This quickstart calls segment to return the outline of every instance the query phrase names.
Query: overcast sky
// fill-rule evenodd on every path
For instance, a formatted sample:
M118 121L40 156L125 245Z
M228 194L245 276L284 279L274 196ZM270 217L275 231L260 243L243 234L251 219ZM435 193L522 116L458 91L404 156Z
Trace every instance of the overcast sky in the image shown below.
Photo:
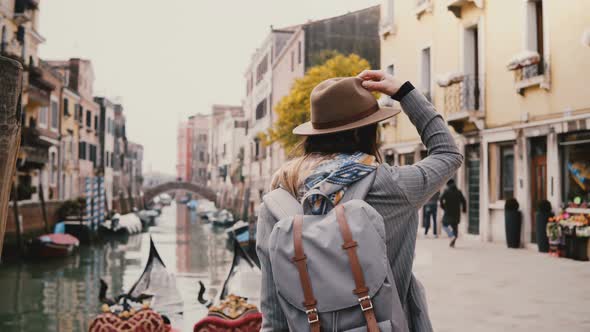
M271 25L277 28L306 22L310 19L328 18L377 4L380 0L237 0L233 1L223 0L53 0L41 2L39 32L47 39L40 49L40 55L45 59L64 59L75 57L90 59L93 63L96 80L94 85L95 95L120 98L125 109L129 139L145 145L144 172L151 170L175 174L176 152L176 129L179 121L194 113L210 113L210 106L215 103L240 104L245 90L243 75L251 55L268 34Z

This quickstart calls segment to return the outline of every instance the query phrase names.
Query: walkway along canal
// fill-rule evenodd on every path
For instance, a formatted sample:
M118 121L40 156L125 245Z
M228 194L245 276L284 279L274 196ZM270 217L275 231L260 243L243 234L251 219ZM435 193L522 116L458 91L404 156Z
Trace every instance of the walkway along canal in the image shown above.
M178 288L184 301L183 331L191 331L195 322L208 312L197 300L200 279L207 288L206 298L213 298L221 288L232 261L232 252L227 249L224 231L203 223L182 204L177 204L173 202L171 206L165 207L155 226L150 228L149 232L131 236L127 242L109 242L101 245L81 246L79 254L63 259L0 264L0 283L4 286L0 304L0 332L56 331L63 332L74 331L87 332L89 321L100 312L99 289L99 278L103 278L110 286L108 296L117 295L129 289L142 272L149 253L149 236L151 235L161 256L169 271L176 275Z

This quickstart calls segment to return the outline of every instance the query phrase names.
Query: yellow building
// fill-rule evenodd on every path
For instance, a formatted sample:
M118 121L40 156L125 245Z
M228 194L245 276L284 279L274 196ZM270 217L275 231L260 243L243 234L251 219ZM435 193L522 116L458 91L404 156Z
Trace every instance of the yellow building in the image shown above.
M79 175L78 155L79 135L79 116L78 112L80 100L80 96L73 90L68 88L67 85L62 88L61 94L62 98L61 122L61 135L60 178L60 199L72 199L80 196L78 179Z
M464 231L486 241L504 242L504 203L507 198L516 198L520 204L523 220L522 239L526 245L536 241L534 211L540 199L550 201L555 212L563 206L574 212L590 212L590 147L590 90L587 83L590 72L590 50L587 31L590 26L590 0L559 1L543 0L384 0L381 10L381 66L404 80L409 80L430 98L455 132L466 159L456 178L468 201L468 210L461 225ZM412 163L427 155L407 117L403 116L384 124L384 152L390 162L400 164Z

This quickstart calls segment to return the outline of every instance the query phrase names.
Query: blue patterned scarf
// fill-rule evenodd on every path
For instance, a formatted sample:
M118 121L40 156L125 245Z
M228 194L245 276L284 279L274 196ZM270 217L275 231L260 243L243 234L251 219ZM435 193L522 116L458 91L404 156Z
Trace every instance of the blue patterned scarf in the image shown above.
M347 188L351 185L369 174L378 167L375 157L361 152L351 154L339 154L334 158L320 164L304 182L305 192L314 189L321 191L331 202L327 202L324 196L317 194L311 195L308 200L311 207L311 213L315 215L321 215L325 214L342 199Z

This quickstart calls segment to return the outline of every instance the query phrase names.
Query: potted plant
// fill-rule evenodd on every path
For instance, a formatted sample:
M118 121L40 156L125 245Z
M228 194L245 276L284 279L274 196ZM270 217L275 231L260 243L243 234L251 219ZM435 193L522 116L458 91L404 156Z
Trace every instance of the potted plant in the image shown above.
M516 199L512 198L506 200L505 205L505 227L506 237L508 248L520 248L521 228L522 221L521 214L519 210L519 205Z
M561 227L556 219L557 218L551 218L548 223L546 227L546 234L548 238L549 246L549 251L550 255L556 256L560 257L561 255L562 257L560 248L562 240L562 234Z
M550 202L546 200L541 200L538 205L535 216L536 240L538 247L539 252L549 252L549 240L547 234L547 224L550 218L554 216Z

